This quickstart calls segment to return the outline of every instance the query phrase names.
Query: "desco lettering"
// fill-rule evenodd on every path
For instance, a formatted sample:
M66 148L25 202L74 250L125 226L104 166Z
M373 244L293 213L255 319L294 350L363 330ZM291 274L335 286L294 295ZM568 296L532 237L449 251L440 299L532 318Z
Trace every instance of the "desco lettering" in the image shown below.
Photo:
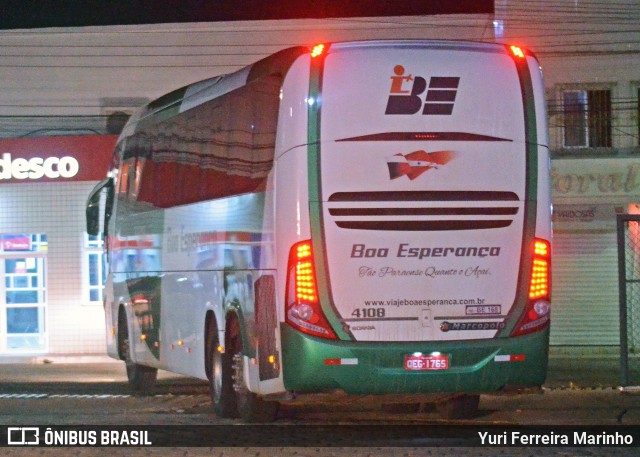
M49 157L45 159L38 157L28 159L22 158L17 158L12 160L10 153L4 153L0 162L0 180L4 180L15 179L20 180L29 179L34 180L46 177L51 179L64 178L73 178L79 171L79 164L77 160L70 156L60 157Z

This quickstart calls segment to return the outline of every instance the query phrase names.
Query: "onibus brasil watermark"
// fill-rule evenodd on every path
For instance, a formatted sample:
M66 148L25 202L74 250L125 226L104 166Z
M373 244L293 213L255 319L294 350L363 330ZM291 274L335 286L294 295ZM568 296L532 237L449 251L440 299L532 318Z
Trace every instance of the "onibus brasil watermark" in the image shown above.
M7 427L7 445L12 446L130 446L149 446L153 445L149 437L149 430L111 430L105 429L77 430L71 429L57 430L50 427Z

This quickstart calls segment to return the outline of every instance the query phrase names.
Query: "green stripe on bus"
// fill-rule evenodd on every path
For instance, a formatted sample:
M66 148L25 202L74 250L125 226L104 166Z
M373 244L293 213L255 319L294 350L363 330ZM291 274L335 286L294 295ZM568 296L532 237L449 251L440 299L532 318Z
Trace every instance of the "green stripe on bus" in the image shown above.
M352 336L345 331L339 319L331 297L323 229L321 177L320 179L320 156L321 152L320 135L320 113L321 109L319 101L322 90L322 75L324 58L316 58L311 60L309 93L308 98L313 102L308 104L308 139L307 150L309 194L309 207L312 241L314 248L314 256L316 268L316 278L321 309L340 340L353 340Z
M528 63L526 59L514 59L521 88L524 113L525 129L526 173L526 179L525 198L523 239L522 244L520 274L518 281L519 285L514 303L505 322L505 327L495 336L500 337L508 337L517 324L528 301L532 257L530 244L535 236L535 231L537 215L538 169L538 148L537 127L533 86Z

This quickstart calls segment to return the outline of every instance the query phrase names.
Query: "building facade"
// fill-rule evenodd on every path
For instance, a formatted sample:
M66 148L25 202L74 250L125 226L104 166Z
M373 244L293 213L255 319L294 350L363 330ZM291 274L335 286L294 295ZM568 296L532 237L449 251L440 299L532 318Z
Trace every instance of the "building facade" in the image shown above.
M544 70L550 130L555 231L554 236L552 344L609 348L618 345L618 318L615 213L635 211L640 201L639 93L640 89L640 6L635 1L620 0L613 7L597 2L563 1L534 2L495 0L495 14L416 17L177 24L1 31L0 45L0 157L30 159L28 141L40 142L42 158L73 156L41 145L64 137L100 142L101 135L117 133L127 115L140 105L174 89L219 74L231 72L285 47L335 41L370 39L463 39L512 43L528 47L536 53ZM0 180L0 216L2 296L0 303L0 355L104 353L104 333L99 281L101 274L100 240L87 238L84 228L84 204L91 187L104 175L115 136L107 136L106 142L94 147L92 159L101 171L88 179ZM17 304L9 303L9 297L40 301ZM30 284L30 296L17 294L24 283ZM37 328L35 335L25 330Z
M99 353L104 351L102 288L104 272L101 239L88 237L85 230L84 211L87 196L98 180L103 179L111 157L116 138L112 135L94 135L7 139L0 139L0 262L0 356L9 355L88 352Z

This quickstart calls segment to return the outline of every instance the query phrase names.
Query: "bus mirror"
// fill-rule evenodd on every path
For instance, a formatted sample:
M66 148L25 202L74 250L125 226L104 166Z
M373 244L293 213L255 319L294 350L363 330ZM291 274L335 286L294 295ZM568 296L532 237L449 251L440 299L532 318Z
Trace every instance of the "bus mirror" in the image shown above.
M100 230L100 199L102 191L105 189L113 186L113 182L112 178L107 178L96 185L88 197L86 208L86 228L89 235L95 236L99 234Z

